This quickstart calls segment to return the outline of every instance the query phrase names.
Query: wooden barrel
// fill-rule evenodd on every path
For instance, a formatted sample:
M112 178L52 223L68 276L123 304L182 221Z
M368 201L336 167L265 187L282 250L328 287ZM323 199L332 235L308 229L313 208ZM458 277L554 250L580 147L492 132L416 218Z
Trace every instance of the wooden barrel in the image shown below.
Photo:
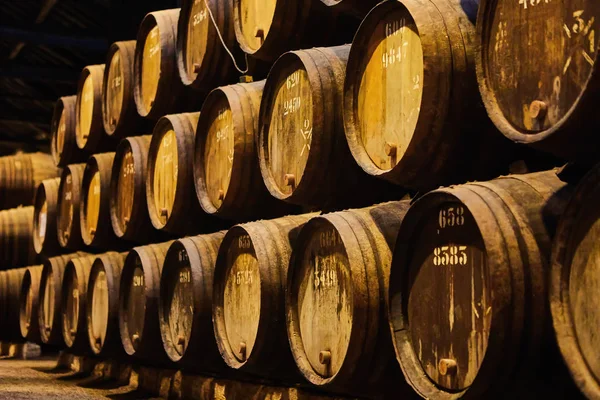
M19 325L21 336L24 340L36 343L41 344L38 313L39 309L39 293L41 277L43 266L39 265L25 268L21 284L19 298Z
M55 104L51 125L51 144L50 146L52 157L56 166L65 167L69 164L84 162L87 158L88 154L77 146L76 133L76 111L77 95L60 97Z
M381 199L377 196L381 191L375 187L381 185L355 165L344 138L342 111L343 79L350 46L342 46L289 52L280 57L270 71L264 90L260 112L258 147L261 172L266 186L274 197L291 203L322 208L340 208L372 204ZM355 190L361 186L360 194Z
M134 66L134 97L138 114L149 119L156 120L164 115L178 111L180 105L183 86L179 77L176 65L176 53L177 25L179 17L180 9L173 9L148 13L142 22L138 32Z
M110 187L110 209L113 231L117 237L141 244L157 241L158 233L154 228L151 223L146 204L146 181L149 149L152 135L132 137L123 139L117 149L112 171Z
M160 295L158 310L162 343L169 358L180 366L198 371L210 371L217 372L225 370L226 366L221 357L213 334L212 311L213 278L218 249L226 232L222 231L216 233L180 239L172 243L166 255L160 282Z
M266 189L260 174L255 143L258 131L258 114L265 81L253 83L239 84L217 88L210 93L204 102L198 122L194 164L194 178L196 193L202 207L206 213L237 221L272 217L289 213L282 203L273 199Z
M588 398L600 398L600 359L598 330L600 326L600 315L595 301L600 285L600 272L597 261L598 248L597 243L600 215L594 204L600 197L599 185L600 179L600 167L595 167L580 182L570 202L561 217L553 244L549 296L554 328L561 352L575 382L583 394Z
M536 374L554 379L561 376L546 370L552 353L550 343L555 343L550 326L550 314L547 302L547 276L551 242L559 215L563 212L572 190L559 180L554 170L540 173L504 177L488 182L474 183L436 190L420 198L410 209L403 220L394 251L390 281L390 321L397 358L408 382L423 398L452 399L462 396L485 398L492 394L503 394L509 398L512 391L521 395L538 380ZM550 391L551 382L540 389Z
M54 178L60 175L60 170L55 167L52 157L50 155L42 153L30 153L28 154L19 154L0 158L0 209L7 209L17 207L22 205L27 206L33 204L35 193L39 184L46 179Z
M6 310L3 328L4 332L3 337L6 341L13 342L19 342L23 341L20 330L20 290L23 276L27 268L19 268L6 271Z
M88 152L93 153L109 149L111 144L109 139L105 134L102 119L102 89L105 64L88 66L84 68L79 79L76 109L76 141L79 148Z
M109 50L103 78L102 101L102 110L104 131L110 137L119 139L134 135L141 131L148 129L148 124L138 115L134 97L134 63L136 40L116 42L112 44Z
M85 245L101 249L113 249L122 245L114 233L110 219L110 191L111 177L115 153L94 154L89 160L86 166L83 177L82 182L80 214L80 222L82 238Z
M304 225L299 235L291 258L286 290L286 301L287 327L291 350L300 371L312 384L349 392L369 391L380 386L393 354L386 307L393 247L402 221L410 205L409 200L382 204L362 209L327 214L314 218Z
M215 337L222 357L230 367L244 372L273 379L293 380L298 376L290 350L285 329L284 290L287 277L290 256L300 227L317 214L306 214L237 225L230 229L225 236L219 250L214 275L213 303L212 308Z
M8 300L7 299L7 291L8 293L7 284L8 284L7 279L8 274L7 271L0 271L0 325L5 326L6 317ZM6 332L0 331L0 340L4 340Z
M337 12L346 13L358 17L362 19L380 0L320 0L327 6L331 8L333 12Z
M600 8L597 2L588 0L575 3L548 2L538 3L514 3L503 0L482 0L479 8L477 32L480 45L476 54L477 72L480 90L490 118L504 135L515 142L529 144L561 157L596 162L600 142L594 134L600 122L594 111L600 95L596 89L600 83L597 71L598 48L595 34L600 28ZM523 27L544 26L530 29L520 35L512 35ZM516 59L520 59L519 63L512 63Z
M232 15L231 3L214 0L183 0L178 24L177 49L177 64L180 78L185 86L190 86L200 91L207 92L219 85L234 82L237 72L230 56L221 43L220 34L228 48L237 59L242 59L239 56L241 52L236 41ZM212 13L217 29L213 23L208 10Z
M173 241L159 244L153 244L132 249L126 257L122 272L119 291L119 326L121 339L125 352L129 355L150 363L159 364L168 364L169 360L161 343L161 337L158 319L158 310L161 273L166 253Z
M87 306L86 313L87 317L86 330L92 352L96 355L113 357L123 354L123 349L119 332L118 313L119 287L123 265L127 253L108 252L97 257L93 263L90 273L86 302Z
M194 147L196 127L198 123L199 113L186 113L165 116L159 120L154 130L148 156L148 169L146 177L146 196L148 209L151 221L155 228L171 233L183 235L210 231L210 220L202 211L196 199L193 195L193 154L188 150Z
M60 183L60 178L45 180L39 185L35 196L34 205L33 234L33 240L34 248L37 254L42 254L49 256L60 254L62 250L58 242L57 229L58 203L58 191Z
M282 54L288 50L313 47L317 45L340 44L351 42L352 35L338 35L345 29L343 25L337 25L333 14L321 1L303 0L233 0L233 13L235 33L239 45L244 52L258 59L269 62L273 62ZM332 43L337 39L338 43Z
M59 187L57 227L57 232L59 244L64 248L73 249L78 249L82 247L84 243L81 235L80 218L80 206L82 182L86 164L73 164L67 166L63 171Z
M65 344L69 351L79 355L84 355L89 354L91 350L86 328L87 290L90 272L95 256L89 256L87 257L75 258L69 261L65 266L61 294L62 333Z
M349 56L344 91L344 117L346 138L355 160L367 173L413 189L424 190L436 188L441 184L458 183L468 180L488 178L499 175L497 168L504 154L503 148L509 143L491 129L477 91L473 58L475 30L473 23L477 9L476 1L440 0L423 2L416 0L382 2L368 14L357 33Z
M60 346L64 346L64 340L62 334L62 319L61 315L62 305L62 287L64 272L67 263L75 258L90 256L86 253L79 252L70 254L47 258L43 261L43 267L40 282L38 319L38 323L40 330L41 341L45 344Z
M32 265L35 262L36 256L33 246L33 221L34 207L20 207L13 209L0 211L0 269L7 269L22 266Z

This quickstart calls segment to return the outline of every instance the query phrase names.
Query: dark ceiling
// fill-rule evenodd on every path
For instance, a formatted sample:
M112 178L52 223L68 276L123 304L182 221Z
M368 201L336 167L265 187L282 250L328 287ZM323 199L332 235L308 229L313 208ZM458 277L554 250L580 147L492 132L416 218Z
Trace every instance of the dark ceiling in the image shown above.
M51 117L55 101L58 97L75 94L80 71L86 65L104 63L107 50L111 43L118 40L135 39L138 25L145 14L150 11L178 7L181 0L0 0L0 154L10 154L19 149L26 151L47 150Z

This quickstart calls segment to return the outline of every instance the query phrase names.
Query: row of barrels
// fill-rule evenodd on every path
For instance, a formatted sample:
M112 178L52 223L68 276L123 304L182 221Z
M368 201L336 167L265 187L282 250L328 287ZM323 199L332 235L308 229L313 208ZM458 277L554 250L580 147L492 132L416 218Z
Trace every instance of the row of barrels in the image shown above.
M406 381L394 379L394 391L409 395L411 388L425 398L441 399L523 394L574 395L559 353L559 347L577 385L591 399L600 395L598 375L598 308L595 299L599 274L596 258L598 214L594 205L600 195L600 166L584 177L576 188L562 181L555 170L437 189L414 202L400 201L321 215L307 214L235 225L229 230L134 248L127 253L107 253L97 256L77 254L47 259L41 271L39 293L20 297L38 299L37 309L9 298L3 311L11 326L33 326L32 320L14 324L16 309L37 311L41 342L69 346L73 351L94 354L126 354L156 365L175 365L192 371L245 375L294 383L301 375L311 383L335 392L368 393L400 365ZM0 273L1 294L15 297L15 271Z

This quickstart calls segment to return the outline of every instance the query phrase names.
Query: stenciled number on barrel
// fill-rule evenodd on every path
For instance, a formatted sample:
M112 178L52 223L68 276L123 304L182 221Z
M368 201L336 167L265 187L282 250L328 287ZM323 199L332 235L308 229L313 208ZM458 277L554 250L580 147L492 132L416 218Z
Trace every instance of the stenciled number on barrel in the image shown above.
M440 210L439 215L439 226L442 230L447 227L463 226L465 222L464 211L464 207L448 207L448 208Z
M467 250L467 246L458 246L450 245L448 246L442 246L434 248L434 252L433 263L436 266L449 266L466 265L468 261L466 250Z
M386 69L397 62L400 62L408 57L409 43L405 41L401 46L386 49L388 50L382 54L382 65L384 69ZM403 18L398 21L394 21L386 23L384 27L385 33L385 37L387 38L398 35L402 33L406 26L406 22L404 18Z
M135 275L137 276L133 276L133 286L136 287L143 287L144 285L144 276L142 275Z
M184 284L189 283L191 283L191 272L189 271L180 271L179 274L179 282Z
M315 261L314 274L314 285L315 289L322 288L329 288L337 286L338 282L337 274L336 269L337 261L335 255L325 257L315 256L314 261Z
M585 10L580 10L573 12L574 20L571 27L566 23L562 26L569 40L575 40L584 37L584 43L586 39L589 40L589 49L592 54L596 51L595 30L591 28L595 21L594 16L586 21L583 16ZM591 56L587 53L585 44L581 49L581 52L584 59L592 66L594 65L594 61ZM563 68L563 76L567 72L572 61L572 54L567 59Z
M519 4L522 4L524 9L527 9L529 5L530 6L532 7L541 4L547 4L552 2L552 0L519 0Z
M305 152L306 151L310 152L310 147L312 139L313 128L310 125L310 121L306 118L303 125L303 129L300 130L302 136L304 140L304 144L300 155L302 157Z

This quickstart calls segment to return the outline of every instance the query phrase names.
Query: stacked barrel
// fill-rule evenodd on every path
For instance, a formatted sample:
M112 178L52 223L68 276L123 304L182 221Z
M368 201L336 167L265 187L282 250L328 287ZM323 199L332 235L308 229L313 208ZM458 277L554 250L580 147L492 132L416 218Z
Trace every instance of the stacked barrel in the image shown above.
M444 0L390 0L385 2L348 0L185 0L181 9L154 11L145 17L134 40L113 43L104 64L83 68L76 94L58 100L52 122L52 155L19 155L0 160L0 202L4 208L33 205L0 212L1 266L42 265L0 272L0 320L7 328L0 340L31 340L68 349L75 354L124 359L158 367L226 378L306 387L331 395L372 398L420 397L437 399L574 395L573 382L589 398L600 398L600 315L594 297L600 289L596 244L599 188L598 145L591 132L600 119L588 111L597 95L595 30L600 22L600 9L592 3L570 11L569 19L510 36L545 15L564 16L561 3L545 2L472 1ZM556 156L578 163L562 169L542 168L562 163Z

